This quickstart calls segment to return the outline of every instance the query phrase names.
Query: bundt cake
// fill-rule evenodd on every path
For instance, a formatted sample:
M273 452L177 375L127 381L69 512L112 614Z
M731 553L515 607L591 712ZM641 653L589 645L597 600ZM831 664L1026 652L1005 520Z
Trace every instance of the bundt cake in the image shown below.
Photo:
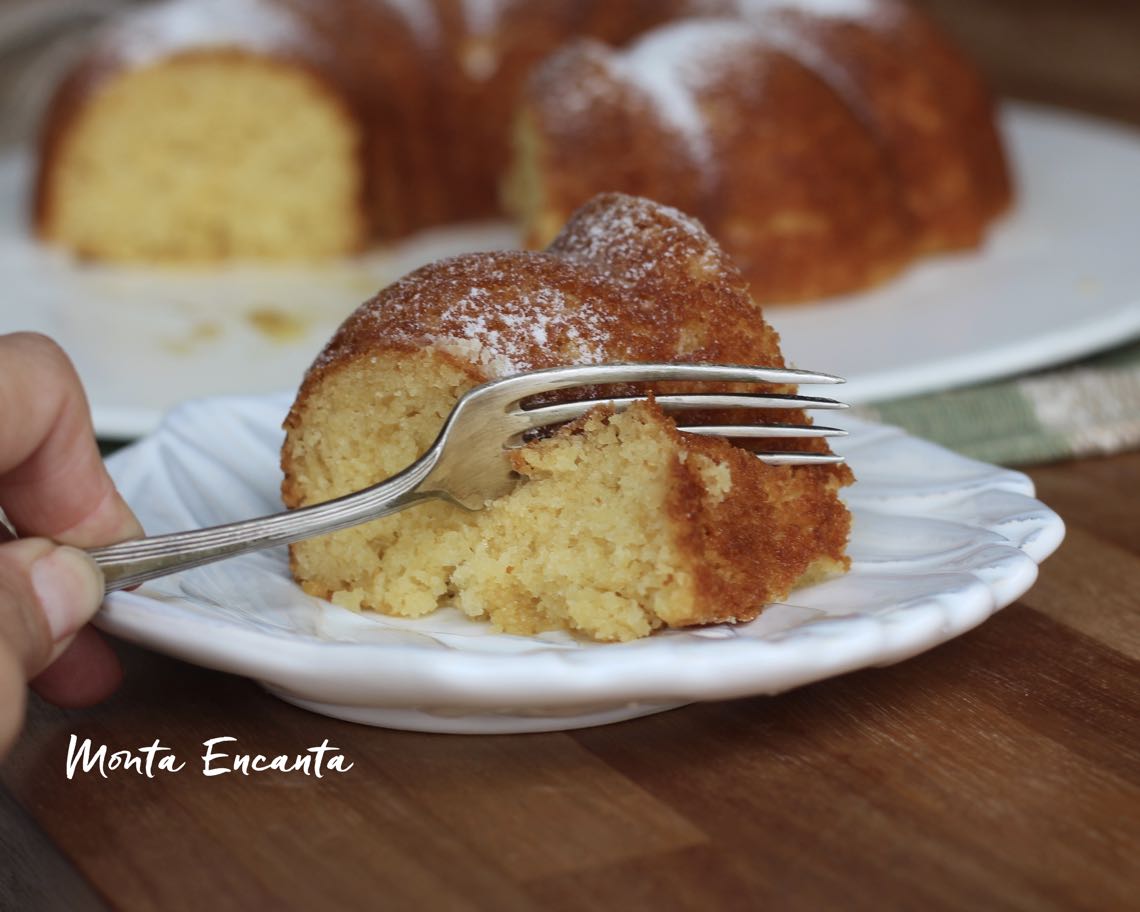
M230 257L301 259L344 254L433 225L494 216L517 137L506 199L533 247L545 245L573 210L596 192L617 190L648 195L697 214L737 259L763 300L799 298L866 285L894 272L920 250L976 244L987 220L1008 202L1009 188L989 101L977 75L926 18L895 0L545 0L167 0L114 21L61 86L45 117L34 205L38 233L85 256L115 260L207 261Z
M770 466L726 440L682 433L653 400L617 414L603 405L549 437L511 452L520 480L514 491L475 513L445 502L430 502L368 524L296 544L291 551L292 573L306 591L347 607L420 617L447 603L514 634L565 628L600 640L627 640L663 627L748 619L795 586L844 570L849 517L836 492L853 479L847 466ZM470 254L427 265L386 288L347 319L307 373L285 423L283 500L289 508L315 503L368 486L403 469L430 446L458 397L481 381L519 371L579 363L671 361L783 365L777 339L729 259L694 219L648 200L611 194L597 197L576 213L546 251ZM686 423L806 422L803 412L686 412ZM675 384L595 390L606 395L684 391ZM827 450L823 440L783 441L785 447ZM748 385L724 385L720 391L752 391Z

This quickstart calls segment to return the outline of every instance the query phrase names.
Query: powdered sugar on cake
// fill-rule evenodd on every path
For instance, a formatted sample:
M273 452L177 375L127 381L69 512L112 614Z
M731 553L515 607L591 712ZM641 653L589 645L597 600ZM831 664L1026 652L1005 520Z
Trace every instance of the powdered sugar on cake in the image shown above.
M609 336L608 325L614 322L610 315L576 306L569 310L561 292L556 289L544 289L537 295L520 297L492 309L479 301L488 296L485 289L475 288L442 316L444 326L455 325L455 331L440 335L434 342L436 347L453 353L480 365L489 376L504 376L531 369L535 349L548 350L555 345L563 361L581 364L600 363L605 360L602 342Z
M835 55L827 53L811 36L816 24L776 18L764 25L765 40L775 48L795 59L829 84L854 112L867 119L871 118L866 99L850 69Z
M428 46L435 44L440 39L440 25L438 12L434 4L418 0L375 0L392 9L400 15L421 44Z
M383 339L388 345L418 347L428 344L480 366L488 376L502 376L532 369L537 358L545 357L561 363L600 363L613 332L618 328L617 317L587 296L579 296L551 284L535 284L527 274L525 258L535 254L489 253L468 255L442 260L401 280L360 309L353 319L359 324L372 324L369 333ZM340 356L334 345L325 351L313 367L319 368ZM430 272L431 299L424 298L425 273Z
M476 35L485 35L496 30L506 9L513 5L513 0L462 0L462 6L464 22L470 32Z
M613 74L629 83L650 99L661 121L681 137L690 156L702 174L708 175L713 168L715 156L705 119L697 97L702 90L714 85L723 75L725 64L743 46L756 40L748 28L730 20L689 20L665 26L649 33L630 47L624 54L615 55L611 64Z
M779 367L778 338L764 322L738 272L699 223L677 211L645 199L618 194L601 194L581 208L545 252L505 251L462 255L431 263L390 285L355 311L311 367L316 374L386 350L398 358L407 353L433 351L472 369L474 380L569 364L595 364L618 361L722 360L740 356L736 340L763 338L767 361ZM729 342L719 340L704 318L710 311L722 315L715 332L728 332Z
M746 19L780 10L801 11L816 18L856 20L870 22L883 14L885 8L880 0L732 0L726 13L738 15Z
M700 222L675 208L657 204L649 211L644 200L615 194L604 197L606 206L595 206L589 217L574 219L551 249L560 257L572 263L583 265L605 263L608 280L634 290L655 278L698 265L705 271L722 273L726 268L722 254ZM646 306L652 307L655 303L647 299Z
M265 53L302 47L307 39L298 20L279 5L263 0L177 0L133 13L104 36L104 47L121 63L130 67L146 66L181 51L205 47L224 47L235 46Z

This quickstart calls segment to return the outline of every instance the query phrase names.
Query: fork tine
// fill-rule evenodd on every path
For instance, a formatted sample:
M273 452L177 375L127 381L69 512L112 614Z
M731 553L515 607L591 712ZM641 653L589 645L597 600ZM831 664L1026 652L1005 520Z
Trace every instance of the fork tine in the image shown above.
M829 384L842 383L843 379L832 375L795 369L758 367L739 365L652 363L648 364L620 364L580 365L540 370L501 379L494 383L503 390L509 389L520 399L546 392L550 392L576 386L655 381L761 383L792 384L823 383Z
M826 398L780 394L756 395L732 394L685 394L681 395L663 395L655 397L656 401L666 412L692 410L729 409L741 408L750 409L841 409L849 407L845 403ZM643 401L645 397L625 397L621 398L586 400L525 409L519 413L530 421L531 428L572 420L582 415L599 404L611 402L616 411L623 411L636 401Z
M845 457L832 454L796 452L759 452L754 455L766 464L776 466L827 465L837 465L845 462Z
M678 426L677 431L707 436L718 436L730 438L770 438L793 439L841 437L849 435L847 431L827 426L771 424L767 425L720 425L698 426Z

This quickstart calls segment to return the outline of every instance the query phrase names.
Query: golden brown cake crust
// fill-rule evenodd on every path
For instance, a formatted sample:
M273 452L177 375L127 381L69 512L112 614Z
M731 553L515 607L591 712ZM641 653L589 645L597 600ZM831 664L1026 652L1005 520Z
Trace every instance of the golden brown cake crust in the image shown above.
M872 284L892 275L913 257L913 231L887 160L875 138L821 77L757 32L720 20L669 25L639 41L627 52L613 52L596 42L581 42L542 66L531 83L526 110L539 134L545 199L559 218L604 187L645 195L694 214L727 249L761 301L802 300ZM663 98L648 97L641 82L655 86L658 69L713 66L717 76L701 80L683 103L686 89L671 83ZM700 108L699 122L690 129L676 128L687 103ZM568 110L580 104L575 98L586 90L594 94L577 117ZM732 53L720 60L715 49L728 40ZM548 239L532 235L528 240L542 244ZM707 48L707 61L694 49ZM763 86L750 93L741 86Z
M721 439L676 435L688 453L700 453L729 465L734 495L709 508L702 499L703 480L689 462L673 464L677 482L670 507L680 551L688 554L697 577L696 589L701 593L701 604L691 617L671 620L671 626L754 619L766 605L783 598L812 571L814 562L827 558L821 572L830 575L849 566L845 551L850 531L850 516L835 500L835 490L847 481L843 472L833 474L833 484L821 485L790 468L764 465L748 452Z
M416 347L472 337L484 340L485 378L501 373L604 360L657 361L687 360L784 365L776 336L750 298L739 273L696 221L677 211L628 196L603 193L581 209L544 253L513 251L464 255L425 266L381 291L344 322L314 366L316 372L379 347Z
M1013 193L1002 144L997 133L992 97L979 71L927 14L902 0L860 0L873 14L856 18L822 17L793 2L775 2L761 20L777 31L787 30L782 41L791 48L811 48L804 56L821 61L820 70L875 129L897 173L906 206L916 222L918 251L972 247L980 243L987 223L1009 206Z
M653 198L697 216L733 257L762 303L796 302L868 287L889 277L925 251L978 245L989 221L1010 203L1011 190L989 96L978 73L923 13L895 0L851 0L847 3L708 1L705 12L730 18L671 21L622 48L582 39L542 63L527 82L516 127L516 153L507 198L533 246L543 246L568 214L599 190L618 190Z

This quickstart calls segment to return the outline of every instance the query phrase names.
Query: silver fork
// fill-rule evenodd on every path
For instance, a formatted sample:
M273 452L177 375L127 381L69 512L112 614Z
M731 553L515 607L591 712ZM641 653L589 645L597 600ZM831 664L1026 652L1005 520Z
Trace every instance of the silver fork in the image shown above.
M132 586L143 581L256 550L290 543L377 519L431 499L444 499L475 511L508 492L515 483L504 451L521 444L526 433L577 418L599 403L610 402L620 411L638 398L606 398L524 408L523 402L540 394L576 387L645 382L709 382L797 384L843 382L841 378L805 371L726 365L652 364L611 364L546 369L493 380L469 391L457 401L434 444L419 459L398 474L364 490L304 508L200 530L157 536L90 550L90 554L103 569L107 592ZM655 397L666 412L700 409L833 409L847 406L832 399L782 394L688 393ZM845 435L845 431L821 426L771 424L761 425L679 427L689 433L740 438L813 438ZM820 453L775 452L756 454L762 461L776 465L836 464L843 457Z

